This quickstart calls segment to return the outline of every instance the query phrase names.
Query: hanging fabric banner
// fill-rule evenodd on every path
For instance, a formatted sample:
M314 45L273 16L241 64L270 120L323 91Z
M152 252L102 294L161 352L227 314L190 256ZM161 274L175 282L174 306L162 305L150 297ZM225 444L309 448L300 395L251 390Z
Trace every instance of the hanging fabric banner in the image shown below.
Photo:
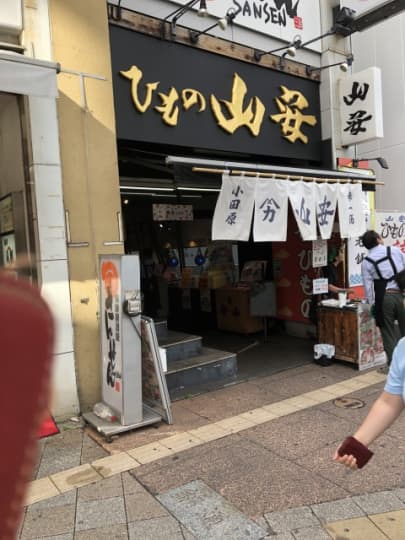
M359 238L366 230L365 210L361 184L349 184L338 184L338 198L339 218L340 234L341 238Z
M287 187L285 180L278 180L272 179L266 180L258 180L256 184L255 199L254 228L253 227L254 241L286 241L287 235L288 202Z
M321 238L324 240L330 239L332 232L335 217L337 198L337 184L331 184L323 183L315 185L316 213L317 221Z
M254 197L256 182L256 178L246 178L243 176L231 176L228 174L224 174L222 180L222 185L215 209L212 226L212 240L234 240L249 241L254 202Z
M313 182L309 183L301 181L293 181L287 180L288 186L288 195L299 230L304 241L317 239L316 217L315 202L315 191Z

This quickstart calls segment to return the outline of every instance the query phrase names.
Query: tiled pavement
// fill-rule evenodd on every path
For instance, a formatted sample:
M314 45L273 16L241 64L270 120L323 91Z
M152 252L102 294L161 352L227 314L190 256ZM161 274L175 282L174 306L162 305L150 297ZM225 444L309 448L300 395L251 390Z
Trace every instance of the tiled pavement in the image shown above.
M131 434L101 448L83 429L69 429L43 442L35 480L31 484L20 538L25 539L172 539L267 538L315 540L325 538L360 540L387 538L405 538L404 427L391 428L377 443L376 454L365 470L353 473L331 463L331 453L341 439L358 425L381 389L384 378L373 371L351 377L353 373L336 368L324 370L312 365L281 376L244 383L218 392L175 403L175 424ZM349 394L367 402L363 409L338 409L333 402L334 398Z

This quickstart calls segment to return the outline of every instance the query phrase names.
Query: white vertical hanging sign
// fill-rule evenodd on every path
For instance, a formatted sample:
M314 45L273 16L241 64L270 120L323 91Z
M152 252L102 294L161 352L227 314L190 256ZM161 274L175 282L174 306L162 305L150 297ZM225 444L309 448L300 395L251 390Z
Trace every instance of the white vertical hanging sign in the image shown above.
M288 180L288 195L297 224L303 240L316 240L317 236L315 202L315 185L313 182L309 183L301 181L292 181Z
M234 240L249 241L254 202L254 197L256 182L256 178L246 178L243 176L231 176L228 174L224 174L222 180L222 185L215 209L212 226L212 240Z
M363 201L362 188L360 183L354 184L338 184L338 198L339 218L340 234L341 238L356 238L362 235L366 229L365 210Z
M381 69L373 66L361 71L345 77L339 80L339 102L341 122L341 145L352 145L383 137L382 84Z
M257 181L255 193L255 201L254 224L253 232L254 236L254 241L286 241L287 235L288 204L287 183L285 180L265 179Z
M335 216L337 199L337 184L330 184L326 183L315 184L316 214L318 227L320 232L320 236L324 240L331 238Z

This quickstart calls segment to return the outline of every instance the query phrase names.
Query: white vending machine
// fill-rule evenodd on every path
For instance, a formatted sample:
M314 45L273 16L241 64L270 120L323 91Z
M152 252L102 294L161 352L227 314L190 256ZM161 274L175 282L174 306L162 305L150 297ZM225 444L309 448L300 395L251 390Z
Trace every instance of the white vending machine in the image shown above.
M140 265L139 255L101 255L99 263L101 355L101 388L102 402L95 405L93 412L82 415L86 421L107 437L126 431L164 420L171 423L170 402L164 373L162 368L153 320L143 317L141 312ZM148 386L144 389L146 380L149 386L152 377L155 386L154 399L148 400Z

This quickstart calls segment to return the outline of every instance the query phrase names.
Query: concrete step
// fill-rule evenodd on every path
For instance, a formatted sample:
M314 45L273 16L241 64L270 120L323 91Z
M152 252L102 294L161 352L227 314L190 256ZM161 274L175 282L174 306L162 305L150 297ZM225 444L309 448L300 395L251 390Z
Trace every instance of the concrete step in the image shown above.
M168 370L166 373L166 379L169 392L172 397L180 392L187 393L187 388L194 388L199 385L222 380L230 380L236 376L237 370L237 358L236 354L211 348L202 347L201 353L196 356L185 358L168 365Z
M166 339L168 335L167 320L154 320L156 335L158 340L162 339Z
M167 336L162 338L158 338L159 346L166 349L166 355L168 366L172 363L180 361L201 354L202 348L202 338L199 336L179 332L169 331L168 332Z

